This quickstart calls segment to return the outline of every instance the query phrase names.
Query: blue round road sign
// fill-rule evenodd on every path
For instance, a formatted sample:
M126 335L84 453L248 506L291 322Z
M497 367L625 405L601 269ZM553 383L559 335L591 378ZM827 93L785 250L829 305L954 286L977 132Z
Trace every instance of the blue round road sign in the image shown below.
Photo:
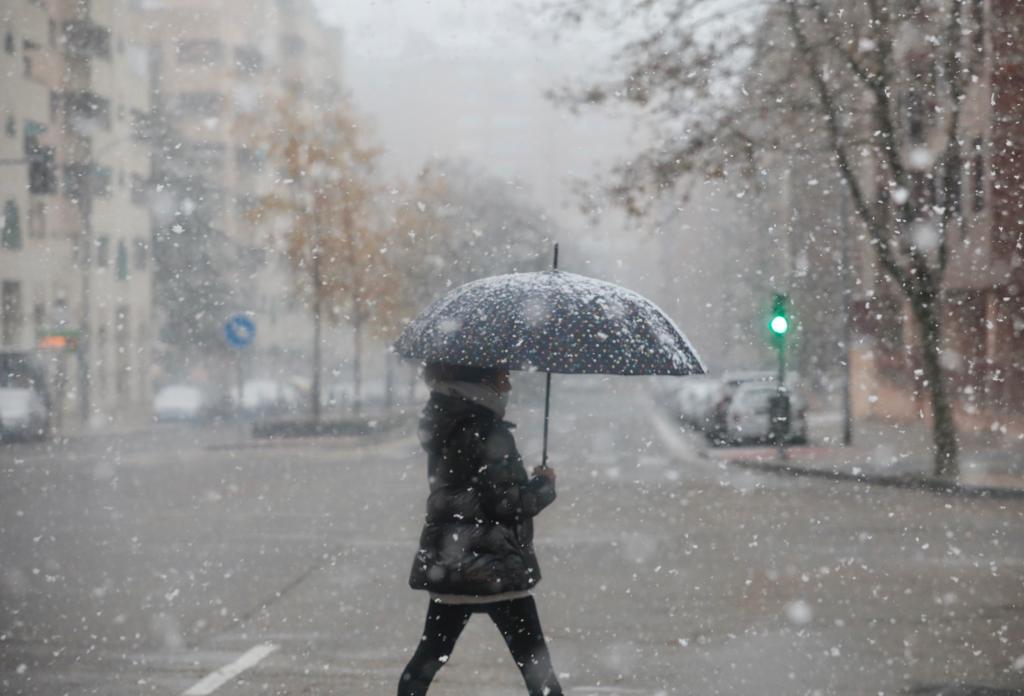
M225 338L230 345L236 348L245 348L252 344L256 333L256 328L255 324L251 318L245 314L239 313L229 317L224 326Z

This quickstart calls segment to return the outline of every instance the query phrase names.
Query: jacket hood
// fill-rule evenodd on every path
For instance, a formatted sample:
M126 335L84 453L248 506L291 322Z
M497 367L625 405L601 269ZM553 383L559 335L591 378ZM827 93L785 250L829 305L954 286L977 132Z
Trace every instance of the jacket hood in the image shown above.
M422 446L428 453L439 454L441 450L459 424L473 418L495 419L495 415L484 407L459 397L433 392L428 401L421 416L418 435Z

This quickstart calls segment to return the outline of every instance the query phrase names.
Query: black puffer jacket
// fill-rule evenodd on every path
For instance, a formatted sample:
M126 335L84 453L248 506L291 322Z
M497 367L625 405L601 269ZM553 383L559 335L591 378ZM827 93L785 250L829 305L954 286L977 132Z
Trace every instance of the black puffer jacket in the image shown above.
M428 455L429 496L425 523L409 581L411 587L437 593L482 596L531 589L541 578L533 547L533 518L556 497L554 484L543 477L528 477L511 432L512 424L499 420L493 412L463 399L434 393L428 402L420 422L420 439Z

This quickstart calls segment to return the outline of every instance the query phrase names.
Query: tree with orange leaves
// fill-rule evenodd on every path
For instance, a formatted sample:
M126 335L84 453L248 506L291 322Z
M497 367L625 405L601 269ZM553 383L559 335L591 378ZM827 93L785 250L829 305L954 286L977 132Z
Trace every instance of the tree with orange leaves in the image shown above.
M269 161L278 173L271 191L263 196L256 217L266 220L281 235L294 275L297 293L305 300L313 321L311 416L319 421L321 406L322 336L324 319L334 324L344 320L353 327L353 358L354 402L357 413L361 397L363 334L379 307L387 305L394 277L386 263L385 231L378 204L380 190L375 179L378 150L364 143L362 133L348 105L343 103L325 110L299 111L287 100L279 102L272 128L260 136Z

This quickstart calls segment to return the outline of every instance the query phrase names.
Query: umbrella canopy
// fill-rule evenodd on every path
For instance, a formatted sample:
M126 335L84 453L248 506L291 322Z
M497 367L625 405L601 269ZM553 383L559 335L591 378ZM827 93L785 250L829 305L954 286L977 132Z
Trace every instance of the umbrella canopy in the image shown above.
M620 286L571 273L554 270L542 272L507 274L466 283L436 301L411 322L394 346L400 356L435 363L573 374L658 375L683 375L702 374L706 371L693 348L673 322L649 300Z

